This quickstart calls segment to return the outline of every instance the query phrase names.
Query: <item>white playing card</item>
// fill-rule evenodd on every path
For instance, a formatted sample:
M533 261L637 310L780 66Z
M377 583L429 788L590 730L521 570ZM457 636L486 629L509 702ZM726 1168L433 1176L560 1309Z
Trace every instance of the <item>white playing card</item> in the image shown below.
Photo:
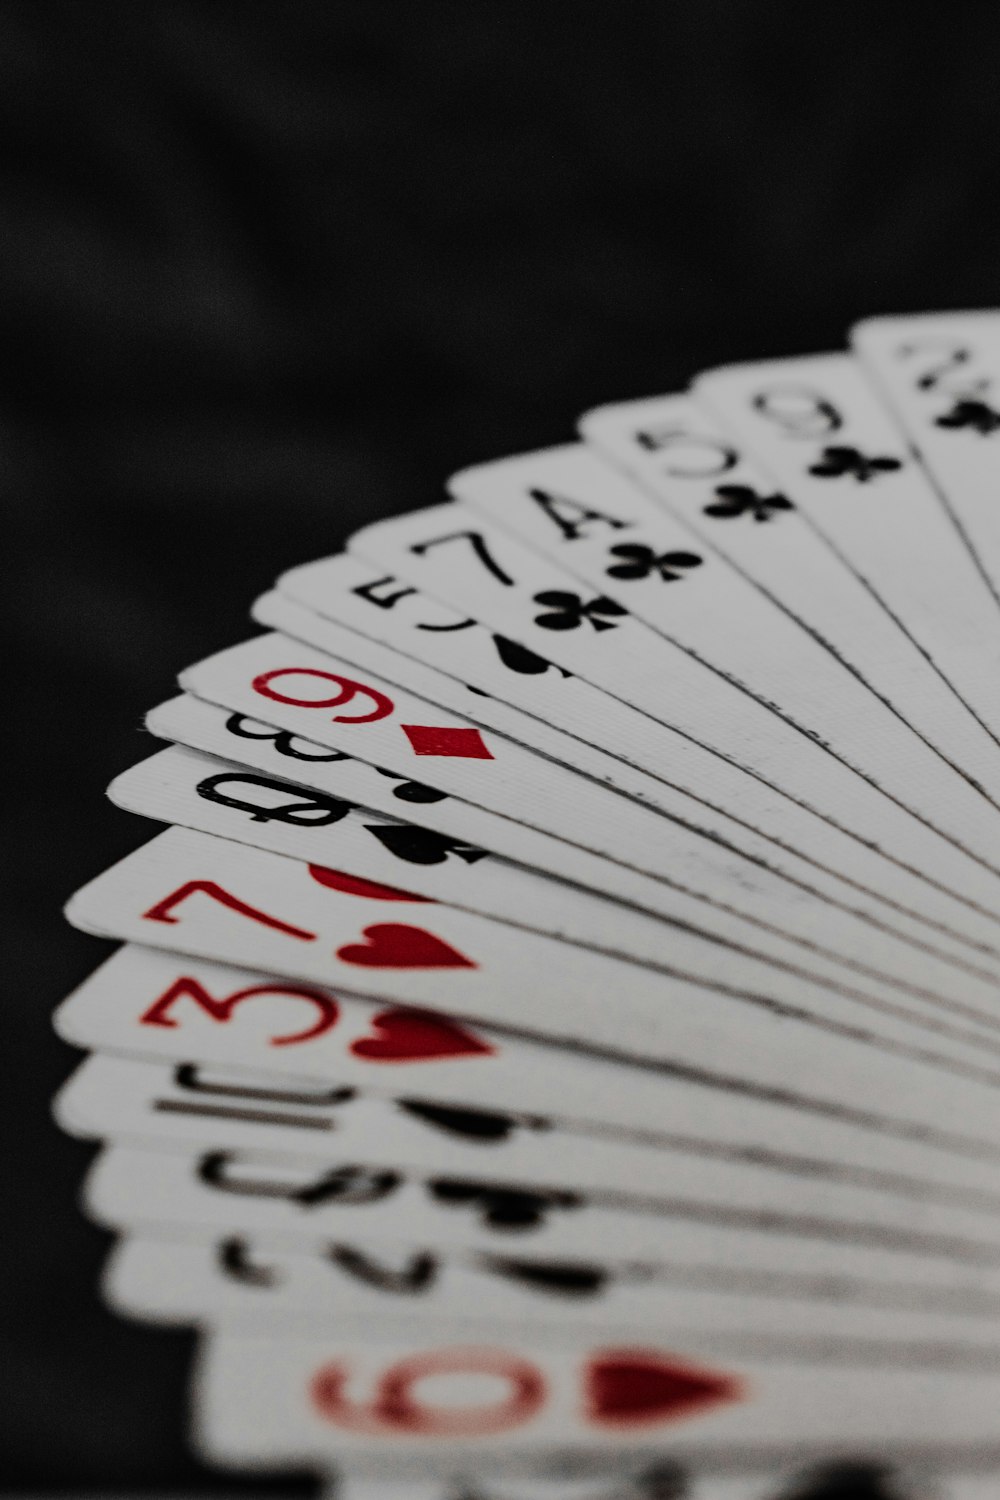
M486 1483L479 1477L455 1475L443 1480L374 1480L353 1474L344 1474L324 1493L323 1500L464 1500L471 1500L474 1494L478 1500L678 1500L677 1484L685 1485L685 1477L678 1465L630 1467L624 1464L611 1481L605 1476L574 1475L537 1477L520 1474L513 1479L495 1475ZM680 1491L685 1500L697 1500L692 1490L687 1486Z
M184 692L147 713L147 726L154 735L243 763L268 774L291 775L300 783L421 824L465 843L492 850L517 864L545 872L617 899L611 885L622 885L622 870L578 845L434 788L317 742L314 720L312 740ZM913 925L929 933L932 953L958 964L960 950L969 953L977 973L994 974L1000 961L996 923L988 914L971 908L846 837L846 842L885 870L893 889L900 882L914 909L902 914L907 939L913 942ZM663 916L664 895L641 878L636 880L624 878L624 900ZM675 890L668 898L673 905L679 896L678 916L688 907L687 926L702 927L713 919L692 896ZM948 930L933 919L927 904L948 914ZM838 830L817 822L834 844ZM896 905L887 918L894 928L901 917ZM869 922L877 919L872 910L860 910ZM858 905L865 909L864 890Z
M997 445L1000 417L996 409L1000 377L1000 314L979 312L879 318L860 323L851 331L852 342L880 394L897 416L938 487L942 501L996 597L1000 599L1000 522L996 516Z
M963 1160L929 1142L878 1129L877 1121L809 1107L809 1101L761 1094L728 1078L715 1085L688 1072L652 1071L457 1023L454 1019L383 1005L208 962L127 945L90 976L56 1013L56 1030L76 1046L185 1064L189 1060L271 1071L317 1095L347 1088L373 1096L527 1117L570 1131L581 1140L624 1140L662 1148L702 1149L706 1155L756 1162L887 1191L923 1194L945 1204L989 1208L997 1203L990 1164Z
M112 1309L147 1322L194 1326L203 1338L192 1391L199 1454L249 1471L309 1466L345 1500L469 1500L789 1500L840 1492L853 1462L892 1500L962 1500L1000 1470L1000 1142L1000 705L997 700L1000 526L991 514L1000 426L1000 312L870 320L852 332L857 353L710 371L689 395L604 409L582 419L583 441L463 470L446 503L363 528L340 555L290 570L251 609L266 632L184 670L181 696L153 711L147 725L172 744L114 779L112 801L169 828L80 889L66 906L75 927L125 944L58 1009L57 1031L90 1052L59 1091L52 1113L67 1133L102 1145L81 1194L83 1211L119 1237L102 1279Z
M380 898L335 872L183 829L170 829L77 891L66 908L69 921L87 931L256 967L295 979L340 985L359 993L449 1013L652 1063L663 1062L819 1101L945 1140L941 1125L962 1121L954 1139L988 1144L996 1111L998 1069L953 1060L904 1021L842 996L835 1017L799 1016L768 1001L730 995L525 932L400 893Z
M852 1300L847 1290L825 1299L751 1294L685 1285L651 1269L629 1275L583 1264L526 1263L501 1256L465 1260L409 1247L386 1250L364 1245L332 1245L315 1253L263 1250L251 1239L230 1236L206 1243L138 1237L120 1239L106 1264L102 1284L105 1298L116 1312L143 1320L270 1328L283 1335L318 1332L350 1337L377 1336L378 1327L406 1336L439 1337L445 1326L466 1339L488 1338L498 1330L542 1348L571 1329L618 1342L636 1342L650 1336L717 1331L794 1340L824 1338L841 1346L878 1340L884 1355L892 1345L905 1362L922 1342L939 1361L950 1346L960 1360L980 1350L988 1357L1000 1347L1000 1309L993 1320L922 1310L899 1311Z
M586 1138L551 1127L548 1121L453 1109L423 1102L352 1096L352 1090L326 1085L310 1089L265 1075L188 1063L177 1070L142 1061L94 1055L81 1064L55 1100L56 1119L69 1133L154 1148L252 1151L330 1162L362 1161L369 1170L479 1177L509 1186L615 1195L635 1212L668 1212L672 1201L696 1201L727 1209L787 1211L791 1204L800 1215L831 1216L925 1235L953 1235L988 1243L997 1233L1000 1204L985 1169L980 1176L979 1207L939 1202L910 1183L907 1192L831 1180L830 1173L788 1172L785 1164L720 1157L699 1141L681 1139L668 1149Z
M101 1153L85 1182L84 1205L91 1217L110 1228L160 1238L189 1237L204 1241L232 1235L251 1236L263 1246L314 1252L333 1242L429 1248L455 1255L504 1255L620 1267L631 1277L654 1265L676 1282L751 1295L827 1298L840 1287L845 1297L903 1311L933 1311L971 1318L992 1318L1000 1288L1000 1258L995 1241L912 1232L867 1220L803 1213L795 1182L790 1182L785 1207L757 1211L702 1201L696 1190L654 1210L632 1197L606 1190L581 1193L494 1181L489 1174L467 1176L373 1168L355 1161L329 1163L257 1151L151 1149L112 1144Z
M954 838L957 828L970 855L929 828L809 737L702 665L616 604L584 626L577 621L575 611L544 603L547 597L583 599L572 578L486 520L462 523L463 509L451 504L377 523L350 538L349 549L457 608L464 608L492 627L643 711L636 729L637 744L656 734L655 723L667 723L729 760L912 868L941 870L938 853L947 864L949 886L972 901L990 901L997 847L985 833L997 811L956 776L954 797L941 812ZM566 618L578 629L548 628L541 621ZM590 738L601 741L600 723L587 726ZM956 868L966 862L965 877Z
M746 1454L771 1461L855 1455L859 1449L887 1457L916 1458L934 1450L996 1458L997 1377L956 1372L942 1382L920 1370L894 1371L855 1365L799 1365L725 1352L736 1342L707 1336L692 1348L661 1343L620 1349L594 1348L582 1339L575 1348L541 1353L510 1339L472 1349L438 1341L367 1345L331 1339L277 1341L268 1337L220 1333L203 1340L196 1388L200 1446L206 1457L247 1470L309 1460L402 1471L410 1464L447 1471L466 1459L486 1470L498 1464L586 1455L595 1472L614 1470L622 1454L696 1461L711 1453L714 1464Z
M968 942L973 928L987 944L995 943L994 925L880 856L730 764L665 727L661 729L654 774L626 763L627 749L609 753L553 726L560 721L579 727L581 713L607 737L609 717L617 722L616 742L633 743L637 724L648 739L649 727L628 707L576 677L565 677L555 669L525 672L523 656L537 664L535 654L512 655L514 644L419 594L417 589L380 576L353 557L342 554L284 575L280 592L257 600L253 613L260 622L335 655L352 644L343 625L422 663L419 685L436 702L611 787L728 848L734 848L801 887L906 937L923 948L968 960ZM410 679L412 667L382 655L381 666L400 680ZM795 850L815 851L808 859ZM941 930L943 916L952 930ZM330 631L327 618L341 628Z
M662 1493L664 1486L673 1482L679 1471L671 1465L669 1479L661 1476L659 1466L629 1468L625 1465L610 1483L606 1477L568 1476L539 1478L520 1475L516 1479L493 1478L487 1490L479 1479L459 1475L449 1476L447 1480L411 1480L372 1479L344 1473L323 1493L323 1500L463 1500L471 1500L473 1493L481 1500L676 1500L676 1496Z
M936 1482L933 1488L927 1491L927 1500L993 1500L996 1495L1000 1478L995 1470L989 1474L971 1475L947 1475Z
M694 543L724 557L860 679L948 761L988 787L997 785L996 743L946 685L852 570L829 548L808 519L752 465L739 442L690 397L680 394L600 408L582 419L581 430L588 441L631 476L672 515Z
M699 1468L696 1474L671 1461L628 1473L616 1472L615 1477L539 1479L523 1475L475 1477L459 1474L435 1481L373 1479L353 1474L342 1475L324 1496L324 1500L822 1500L856 1476L875 1474L882 1486L879 1500L994 1500L996 1478L947 1477L931 1475L926 1464L901 1467L867 1462L863 1458L854 1464L794 1463L764 1472L750 1473L745 1462L739 1475L710 1473Z
M611 785L633 797L731 843L841 902L857 892L840 876L789 851L788 840L797 838L808 846L822 833L826 860L851 870L868 852L790 801L668 729L662 730L663 746L653 766L641 771L627 761L635 712L578 677L569 676L459 613L424 597L416 588L382 575L350 555L343 554L292 570L279 580L280 595L266 595L253 607L256 619L323 649L325 641L336 649L339 640L326 636L314 617L317 613L439 670L432 683L422 678L434 700ZM614 754L554 727L558 723L581 724L581 713L607 737L610 717L620 722ZM905 930L925 937L919 921ZM749 827L750 802L759 825ZM723 813L711 797L724 801L729 810ZM480 691L470 694L465 684L474 684ZM289 601L309 610L289 608Z
M836 973L837 967L862 967L867 981L922 983L928 976L923 954L917 962L908 946L877 928L855 926L836 952L825 945L832 928L840 932L847 918L765 870L665 819L650 823L650 812L594 783L585 782L509 740L492 734L488 741L479 729L366 673L363 683L340 672L344 661L278 635L254 639L189 668L181 678L194 692L240 713L264 711L277 726L336 748L361 749L376 763L404 775L414 761L434 762L425 773L441 789L501 811L517 808L517 816L588 850L614 859L620 870L598 872L608 892L671 920L688 922L727 941L738 942L780 962L796 953L786 934L809 947L811 972ZM343 692L359 699L361 707L351 713L337 713ZM575 863L563 872L574 879Z
M962 741L962 779L808 632L802 629L721 556L692 551L687 529L584 445L573 445L486 464L453 477L448 486L463 507L451 518L454 529L475 525L480 514L646 623L662 636L739 687L927 821L982 854L982 846L966 842L968 829L999 816L1000 782L995 742L967 713L968 729ZM988 808L967 780L984 789L991 800ZM956 728L962 724L961 708L949 718ZM540 621L562 619L556 612Z
M743 993L750 991L824 1016L831 1008L831 987L811 978L807 969L780 969L743 950L733 949L567 885L495 859L472 845L451 851L433 831L388 821L345 803L192 751L174 746L120 774L108 790L116 804L150 818L247 843L392 888L400 888L499 921ZM924 986L936 979L942 1002L890 1000L891 1014L908 1017L957 1043L954 1055L976 1061L975 1047L992 1048L1000 1059L1000 1018L996 983L970 975L958 976L941 969L921 976ZM945 1008L964 1007L961 1019L946 1016ZM849 984L833 984L833 995L853 989Z
M492 1475L487 1481L480 1476L456 1474L434 1480L421 1480L415 1477L407 1480L374 1479L353 1473L342 1474L324 1493L323 1500L464 1500L545 1500L680 1500L715 1500L714 1491L691 1490L691 1480L677 1464L622 1465L612 1478L577 1473L572 1465L559 1474L549 1471L543 1478L519 1471L516 1476ZM720 1500L747 1500L745 1493L737 1497L735 1493Z
M997 602L917 461L909 454L892 419L864 377L861 366L848 356L815 356L811 358L727 367L700 377L694 391L718 413L867 586L995 738L1000 734L1000 713L995 694Z

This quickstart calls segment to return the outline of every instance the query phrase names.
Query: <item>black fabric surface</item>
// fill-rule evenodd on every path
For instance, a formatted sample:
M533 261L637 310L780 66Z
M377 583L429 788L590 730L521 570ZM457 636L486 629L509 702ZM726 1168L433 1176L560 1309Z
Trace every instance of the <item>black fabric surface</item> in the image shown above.
M283 567L336 549L350 529L377 516L436 501L447 473L470 462L569 438L576 413L595 402L668 390L712 362L834 348L857 316L999 302L997 225L1000 12L993 6L727 4L457 3L7 3L0 7L0 323L0 460L6 504L7 715L4 1172L0 1481L8 1490L238 1490L238 1482L200 1470L183 1445L188 1334L120 1324L100 1308L95 1283L108 1241L74 1207L89 1150L58 1135L47 1103L74 1060L49 1032L49 1011L106 951L61 923L58 906L73 889L154 831L103 802L110 776L155 748L138 730L143 709L169 695L179 667L247 634L246 604ZM823 1494L876 1494L873 1483L846 1481Z

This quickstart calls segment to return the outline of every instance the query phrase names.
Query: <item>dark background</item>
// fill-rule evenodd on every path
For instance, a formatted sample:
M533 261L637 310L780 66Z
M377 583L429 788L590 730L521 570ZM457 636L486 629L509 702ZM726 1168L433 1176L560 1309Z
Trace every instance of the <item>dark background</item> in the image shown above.
M568 439L576 413L595 402L669 390L711 362L836 347L848 322L870 313L996 304L1000 13L994 4L813 6L781 3L345 3L60 3L0 5L0 452L11 642L6 649L4 742L11 853L5 868L2 1295L0 1480L9 1490L239 1488L198 1469L182 1442L190 1337L120 1324L101 1311L94 1286L107 1240L74 1207L89 1150L57 1135L47 1103L74 1060L49 1032L49 1011L105 951L60 923L63 898L150 833L101 799L110 776L154 748L137 729L144 709L170 694L177 669L247 633L246 605L284 566L335 550L352 528L377 516L436 501L447 473L475 460Z

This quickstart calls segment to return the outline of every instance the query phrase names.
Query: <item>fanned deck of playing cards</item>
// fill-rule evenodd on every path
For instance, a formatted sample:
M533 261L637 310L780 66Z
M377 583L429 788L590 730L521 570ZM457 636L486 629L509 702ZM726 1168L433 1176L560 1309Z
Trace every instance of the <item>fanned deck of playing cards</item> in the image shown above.
M876 319L853 330L853 352L728 367L701 376L688 393L604 407L582 418L580 442L476 467L453 478L448 502L365 527L340 554L287 572L252 607L262 633L180 672L181 694L148 715L163 748L112 782L115 803L168 827L71 898L71 923L124 944L58 1011L58 1033L89 1053L55 1102L66 1130L105 1142L84 1190L87 1212L118 1234L103 1294L125 1316L201 1328L192 1399L197 1450L234 1469L314 1468L352 1497L489 1495L556 1500L806 1496L812 1473L846 1462L883 1466L897 1497L987 1496L1000 1459L1000 313Z

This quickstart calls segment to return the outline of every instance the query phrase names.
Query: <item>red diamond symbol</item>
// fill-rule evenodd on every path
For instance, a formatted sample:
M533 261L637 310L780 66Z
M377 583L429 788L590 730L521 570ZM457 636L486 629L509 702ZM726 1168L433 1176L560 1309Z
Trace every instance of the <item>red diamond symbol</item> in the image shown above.
M488 759L493 758L478 729L409 725L403 724L402 728L410 741L415 754L419 756L443 756Z

